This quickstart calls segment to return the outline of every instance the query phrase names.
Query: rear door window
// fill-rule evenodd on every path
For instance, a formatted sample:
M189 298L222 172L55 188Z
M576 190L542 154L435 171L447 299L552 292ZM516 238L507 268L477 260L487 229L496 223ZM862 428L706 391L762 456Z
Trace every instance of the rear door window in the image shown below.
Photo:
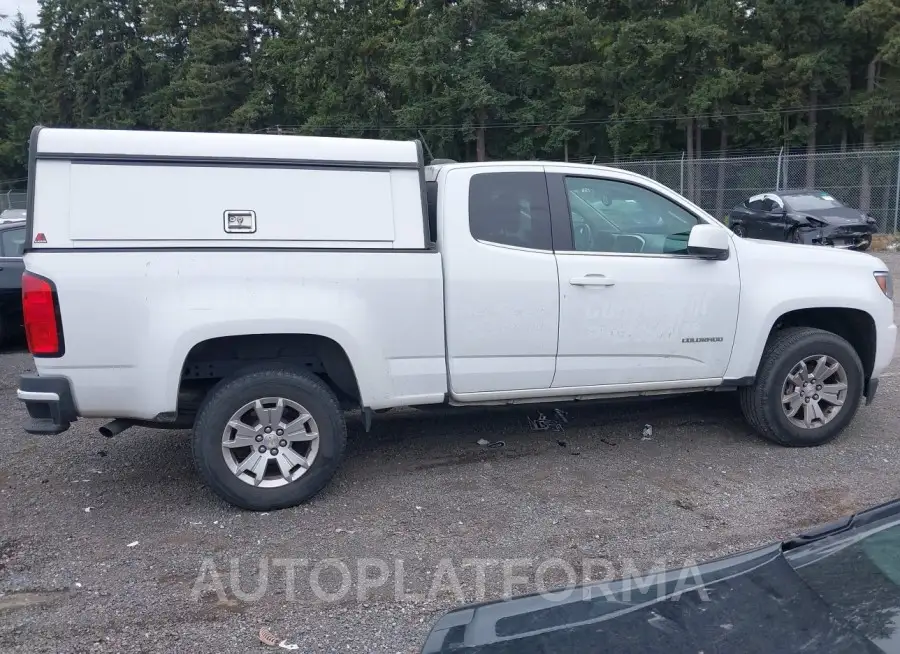
M25 227L20 228L3 230L0 234L0 253L5 257L19 257L23 256L24 245L25 241Z
M498 173L479 173L472 176L469 189L469 222L471 235L478 241L502 245L550 251L552 247L549 204L545 176L543 172L502 172Z

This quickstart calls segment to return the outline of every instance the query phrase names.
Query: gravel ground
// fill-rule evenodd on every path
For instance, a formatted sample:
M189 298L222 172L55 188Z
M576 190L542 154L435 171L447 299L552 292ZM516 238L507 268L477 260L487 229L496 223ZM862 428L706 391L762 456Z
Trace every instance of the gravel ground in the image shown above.
M551 558L567 562L580 582L594 569L594 578L704 560L788 536L804 528L900 496L897 402L900 397L900 360L895 359L872 406L862 409L849 431L832 444L811 450L788 450L756 439L740 418L734 395L727 393L647 402L573 406L564 434L534 433L526 425L535 408L426 413L406 410L378 416L370 435L353 418L348 460L330 486L306 506L271 514L240 513L206 491L193 471L187 434L135 428L109 441L96 434L97 422L84 421L60 437L31 437L19 429L25 413L14 397L18 374L31 368L31 358L19 349L0 354L0 650L7 652L263 652L256 635L263 625L309 652L417 652L436 617L461 601L500 597L506 592L502 562L517 558L515 594L566 582L564 565L538 567ZM900 290L900 255L882 255L895 272L895 286ZM383 574L384 584L365 593L358 582ZM488 449L475 444L481 438L505 440L504 448ZM487 559L482 585L470 560ZM341 593L342 575L334 558L346 565L347 593ZM292 560L293 584L289 584L284 560ZM645 424L654 427L650 439L641 435Z

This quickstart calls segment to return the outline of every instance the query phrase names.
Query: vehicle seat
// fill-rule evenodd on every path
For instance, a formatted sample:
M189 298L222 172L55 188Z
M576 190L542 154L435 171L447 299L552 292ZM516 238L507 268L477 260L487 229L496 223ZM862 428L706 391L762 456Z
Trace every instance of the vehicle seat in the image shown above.
M494 203L493 219L490 225L489 237L491 241L522 247L530 247L529 235L531 226L518 207L505 198L498 198Z

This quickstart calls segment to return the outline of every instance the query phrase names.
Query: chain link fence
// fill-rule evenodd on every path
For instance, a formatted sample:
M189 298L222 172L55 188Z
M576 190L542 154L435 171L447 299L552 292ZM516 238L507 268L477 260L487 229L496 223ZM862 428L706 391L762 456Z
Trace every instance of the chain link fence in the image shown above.
M718 156L692 160L687 158L634 160L611 162L605 164L647 176L677 191L720 219L726 219L731 209L753 195L784 189L811 188L826 191L847 205L868 211L877 220L879 232L897 232L900 215L900 150L845 151L794 154L783 152L774 155L754 156Z
M7 209L26 209L26 191L6 191L0 190L0 212L1 212Z
M812 154L781 152L777 154L746 156L708 156L693 160L686 157L637 160L621 160L605 164L648 176L684 195L718 218L725 220L731 209L755 194L787 189L810 188L826 191L847 205L868 211L877 221L880 232L897 233L900 214L900 149L879 149L863 151L829 151ZM26 208L26 193L24 189L6 190L0 187L0 210Z
M783 151L779 154L759 156L712 156L692 160L685 157L670 159L617 161L605 164L648 176L677 191L720 219L725 219L732 208L755 194L787 189L810 188L826 191L847 205L868 211L877 221L880 232L897 233L900 214L900 150L880 150L791 154Z

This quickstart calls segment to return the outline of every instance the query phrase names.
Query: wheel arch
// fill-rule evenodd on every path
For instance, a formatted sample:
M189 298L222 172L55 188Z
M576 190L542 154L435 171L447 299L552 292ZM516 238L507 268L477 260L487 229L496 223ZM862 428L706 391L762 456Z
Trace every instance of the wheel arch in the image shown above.
M815 307L790 310L780 315L773 323L769 330L763 350L767 347L776 333L780 330L791 327L813 327L833 333L845 339L854 348L862 363L866 383L870 379L874 366L876 351L876 328L874 318L867 312L861 309L845 307Z
M352 349L330 334L281 332L227 333L211 335L191 343L175 361L174 393L176 397L176 414L194 411L213 385L221 379L275 362L311 371L322 379L345 405L354 406L362 404L364 397L357 371L352 362Z

